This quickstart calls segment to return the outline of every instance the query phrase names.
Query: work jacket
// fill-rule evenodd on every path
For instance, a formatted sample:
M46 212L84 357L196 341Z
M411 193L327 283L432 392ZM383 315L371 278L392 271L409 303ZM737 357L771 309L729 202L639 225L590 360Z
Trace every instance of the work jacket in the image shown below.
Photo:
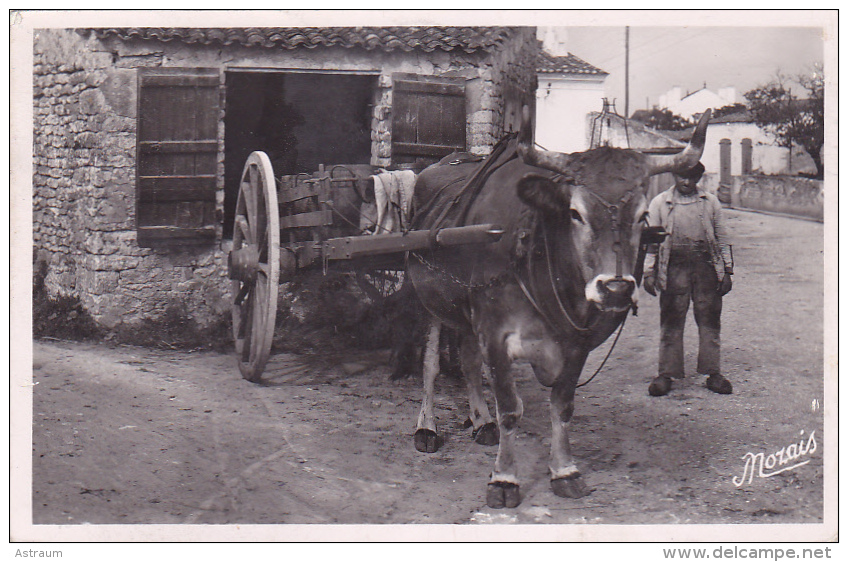
M705 238L705 246L716 272L718 282L722 281L728 269L733 270L732 255L721 213L721 204L715 196L699 188L694 194L687 196L681 195L674 186L658 195L650 202L648 222L650 226L662 226L669 234L659 246L654 245L648 248L645 264L646 276L654 276L656 288L664 290L666 286L668 263L674 232L675 207L684 199L698 198L695 202L689 204L698 205L698 213Z

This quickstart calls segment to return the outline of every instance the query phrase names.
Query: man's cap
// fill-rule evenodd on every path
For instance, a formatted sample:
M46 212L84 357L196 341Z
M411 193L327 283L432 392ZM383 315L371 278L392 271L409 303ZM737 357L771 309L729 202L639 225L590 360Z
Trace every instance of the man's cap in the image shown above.
M702 176L705 171L704 165L699 161L695 166L688 170L677 174L681 177L688 179L698 179Z

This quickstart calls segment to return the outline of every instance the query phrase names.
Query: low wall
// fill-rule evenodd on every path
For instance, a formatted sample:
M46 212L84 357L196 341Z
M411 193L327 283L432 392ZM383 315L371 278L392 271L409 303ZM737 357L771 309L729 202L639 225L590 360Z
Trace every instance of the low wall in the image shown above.
M824 198L823 181L791 176L766 176L753 175L733 177L733 184L730 190L730 207L779 213L809 218L822 221Z

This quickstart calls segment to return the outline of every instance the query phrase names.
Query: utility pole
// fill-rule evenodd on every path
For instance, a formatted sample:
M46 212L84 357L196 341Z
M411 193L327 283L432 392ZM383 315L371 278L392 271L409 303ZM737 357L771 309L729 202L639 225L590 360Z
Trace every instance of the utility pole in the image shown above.
M629 109L629 34L629 26L626 26L625 29L625 118L628 119L630 114Z

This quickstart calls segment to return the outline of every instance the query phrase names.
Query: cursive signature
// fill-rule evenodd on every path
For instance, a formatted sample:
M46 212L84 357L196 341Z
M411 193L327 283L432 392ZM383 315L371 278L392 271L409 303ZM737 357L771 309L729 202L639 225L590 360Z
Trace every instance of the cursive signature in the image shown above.
M767 478L804 465L808 463L810 459L798 461L814 452L817 448L817 443L815 437L815 431L813 431L806 440L802 439L798 442L782 448L778 451L767 456L762 452L755 454L748 451L742 458L746 462L741 477L733 476L732 481L737 488L741 486L746 482L751 483L755 475L761 478Z

